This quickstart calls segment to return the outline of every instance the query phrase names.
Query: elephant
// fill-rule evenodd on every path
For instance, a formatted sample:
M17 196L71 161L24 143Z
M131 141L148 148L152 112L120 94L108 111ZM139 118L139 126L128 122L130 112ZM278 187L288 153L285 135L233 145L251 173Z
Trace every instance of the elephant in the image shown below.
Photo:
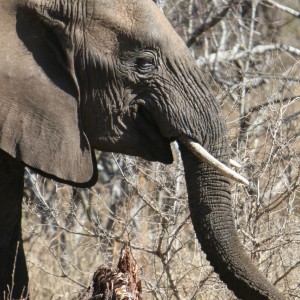
M184 167L191 218L197 238L211 265L224 283L241 299L284 299L283 295L267 280L248 258L238 237L233 218L230 189L230 180L248 182L229 167L230 153L225 121L220 112L219 104L190 52L161 11L152 0L0 0L0 213L0 300L10 291L13 299L28 297L28 278L21 232L21 210L24 168L28 167L49 178L78 187L89 187L97 182L97 170L94 150L107 151L141 157L146 160L170 164L173 160L170 142L178 141Z

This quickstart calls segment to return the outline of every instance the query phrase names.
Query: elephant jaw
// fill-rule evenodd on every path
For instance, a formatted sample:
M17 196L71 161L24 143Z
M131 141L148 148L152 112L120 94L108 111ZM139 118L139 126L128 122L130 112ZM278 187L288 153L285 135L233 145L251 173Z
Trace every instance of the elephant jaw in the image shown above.
M208 152L198 143L194 142L190 139L186 137L180 136L178 139L182 144L186 146L186 148L190 150L197 158L206 163L221 174L222 175L237 182L241 183L248 186L249 185L249 181L245 178L230 168L225 165L215 158ZM230 164L236 167L240 167L240 165L234 161L230 159Z

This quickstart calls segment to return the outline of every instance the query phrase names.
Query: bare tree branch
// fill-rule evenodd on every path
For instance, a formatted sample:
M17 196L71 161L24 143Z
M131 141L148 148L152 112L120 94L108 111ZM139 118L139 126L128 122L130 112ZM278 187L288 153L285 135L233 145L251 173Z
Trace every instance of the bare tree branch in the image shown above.
M293 9L285 5L281 4L278 3L272 0L264 0L263 3L267 3L281 10L298 18L300 18L300 12Z
M207 64L213 64L216 62L220 63L224 61L228 62L232 61L236 61L245 57L248 57L249 55L262 54L266 53L266 52L278 50L287 52L293 55L300 56L300 49L289 45L281 44L258 45L254 46L251 50L244 50L244 47L241 47L241 45L236 44L231 50L221 51L217 53L211 53L208 58L202 57L197 57L197 63L199 66L203 66Z
M235 5L236 5L240 2L237 0L231 0L222 11L221 11L214 16L208 21L203 23L197 28L195 29L186 43L187 46L190 47L194 44L199 36L206 31L210 29L217 24L225 17L229 10L231 8Z
M296 263L291 267L281 276L274 281L274 285L275 285L280 281L284 279L289 273L296 269L300 267L300 261L299 261Z
M165 4L165 0L153 0L162 10Z
M249 113L255 112L261 110L263 108L271 105L284 103L290 101L296 100L300 100L300 96L298 95L299 96L288 97L275 100L268 102L252 107L249 111Z

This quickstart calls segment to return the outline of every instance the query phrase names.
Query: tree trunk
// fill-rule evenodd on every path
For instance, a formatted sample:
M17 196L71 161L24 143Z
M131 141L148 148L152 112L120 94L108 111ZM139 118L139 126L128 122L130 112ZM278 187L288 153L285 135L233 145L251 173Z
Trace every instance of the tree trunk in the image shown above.
M192 222L199 241L203 250L214 269L219 275L222 281L226 283L229 289L233 291L238 298L252 300L279 300L284 298L268 280L260 273L247 256L243 247L239 241L235 227L231 205L230 185L228 180L206 165L202 163L196 158L182 145L180 145L181 153L184 165L189 201Z
M24 298L27 294L28 276L22 241L21 230L22 202L24 175L24 165L20 163L1 150L0 151L0 267L0 299L17 299Z

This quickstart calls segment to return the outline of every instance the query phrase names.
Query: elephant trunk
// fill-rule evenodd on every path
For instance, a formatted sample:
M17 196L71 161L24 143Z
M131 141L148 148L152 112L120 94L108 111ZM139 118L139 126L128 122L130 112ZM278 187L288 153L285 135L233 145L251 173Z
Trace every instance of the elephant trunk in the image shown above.
M196 234L202 248L211 264L220 277L235 294L239 299L249 299L253 300L266 299L279 300L284 298L276 289L273 285L269 283L252 263L246 254L238 238L233 217L231 203L230 187L228 179L218 173L206 164L200 161L182 144L180 144L180 149L185 171L191 217Z

